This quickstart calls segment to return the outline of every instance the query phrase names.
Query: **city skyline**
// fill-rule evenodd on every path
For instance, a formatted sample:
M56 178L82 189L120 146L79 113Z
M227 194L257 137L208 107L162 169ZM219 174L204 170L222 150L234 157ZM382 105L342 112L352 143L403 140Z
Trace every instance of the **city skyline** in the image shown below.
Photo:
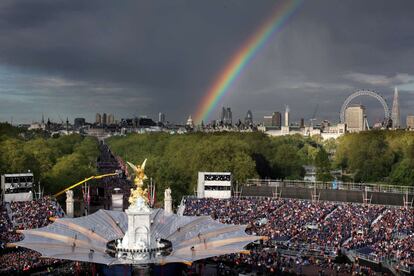
M194 3L183 1L153 3L126 1L122 4L73 1L66 4L46 0L33 3L25 1L5 1L1 3L0 74L0 120L27 123L39 121L42 113L55 120L82 117L92 120L97 112L113 113L118 118L146 115L156 119L159 112L165 113L168 119L175 122L185 122L189 115L196 115L198 105L219 73L241 46L271 15L276 6L295 1L263 1L256 3L229 0ZM231 106L234 118L244 119L247 110L251 110L256 120L277 111L283 112L285 104L291 106L291 121L310 118L319 104L317 118L338 121L340 108L345 98L358 89L372 89L383 95L390 107L395 85L399 88L402 126L413 105L414 77L411 61L413 57L411 27L414 21L411 15L414 4L400 1L322 1L300 2L298 8L275 35L271 37L250 62L212 112L208 120L218 119L222 106ZM372 121L381 111L381 105L362 98L362 102L367 108L368 119ZM169 24L173 19L176 24Z
M411 129L408 117L413 117L412 113L407 113L406 118L401 118L400 114L398 90L395 86L394 95L391 107L383 106L387 104L381 95L371 90L358 90L351 94L343 104L340 114L339 121L331 121L324 118L315 118L319 107L317 104L312 117L306 118L302 117L291 120L289 106L285 104L284 125L287 126L293 125L312 126L316 123L325 124L325 123L334 124L346 122L346 113L350 107L360 106L364 108L364 125L370 130L370 124L377 128L385 124L389 124L389 128L394 129L398 129L406 127ZM223 107L220 114L215 117L218 118L207 121L202 120L196 125L201 126L207 124L222 123L229 126L244 122L248 124L252 124L266 126L275 126L280 128L282 119L280 111L275 111L270 117L267 113L262 117L254 120L252 111L248 109L246 117L242 118L232 118L232 112L231 107ZM388 111L381 120L381 115L385 110L381 111L377 116L377 120L369 122L366 113L366 107L360 103L355 103L355 98L361 98L361 96L369 96L363 94L369 94L370 99L374 98L376 102L382 104L384 109ZM115 118L114 113L95 113L95 119L90 120L88 118L72 116L76 126L76 121L82 119L83 123L94 123L98 125L105 125L118 124L119 120ZM185 124L182 122L166 121L166 113L158 112L158 119L145 115L135 115L130 117L118 118L121 120L128 120L140 118L147 118L156 122L164 124ZM47 121L54 122L65 122L60 115L58 120L47 116ZM41 124L45 124L45 114L42 113ZM33 118L31 124L39 124L39 121ZM192 116L191 114L187 120L186 125ZM278 119L275 119L275 114L278 114ZM66 117L67 124L69 117ZM344 113L342 115L342 108Z
M96 114L91 112L93 118L79 116L76 114L67 115L65 120L59 114L57 118L43 113L41 115L41 120L36 116L33 117L30 122L18 122L14 121L13 116L8 120L4 120L4 122L8 122L14 124L21 124L40 123L45 121L45 117L52 122L61 122L63 123L70 118L72 121L81 118L86 120L86 122L94 122L99 124L98 121L103 120L103 115L112 116L110 122L111 124L119 119L142 118L148 118L158 122L167 122L165 113L159 111L158 115L153 117L146 114L135 115L120 117L116 120L113 113L104 113L97 112ZM299 123L306 122L305 125L311 125L312 122L319 123L326 121L336 124L341 122L340 116L331 120L321 117L317 118L311 116L306 118L299 116L300 112L290 113L289 117L294 119L289 119L291 123ZM204 124L215 122L224 122L227 124L231 124L231 107L226 107L222 106L219 114L213 114L212 119L207 121L202 120ZM367 123L372 124L381 124L385 118L381 117L384 111L374 107L376 113L370 122L367 115ZM403 112L405 115L404 119L400 114L397 128L402 128L406 126L405 121L407 117L413 116L413 112ZM273 117L266 113L265 112L263 117L257 117L251 122L259 125L265 123L267 117ZM391 113L394 108L395 102L395 92L394 93L394 97L389 108L390 115L389 119L394 121L393 116ZM224 109L230 109L230 121L226 121L229 119L223 119L223 113ZM247 117L240 116L242 117L235 117L233 123L240 121L245 121ZM371 101L371 105L368 109L372 108L372 104L378 104L377 100L369 99L362 99L365 101ZM180 121L170 121L170 123L177 124L183 124L187 120L182 120L183 116ZM362 105L362 102L353 100L349 105ZM270 113L278 113L289 105L284 105L284 108L276 109ZM319 106L318 103L313 113L316 114L319 110ZM246 112L253 114L250 109ZM361 90L356 90L352 95ZM397 102L399 106L398 97L398 93L397 96ZM201 121L195 125L201 125ZM357 99L361 100L360 95ZM398 90L396 86L394 91ZM399 115L399 108L397 107ZM160 118L164 118L161 121Z

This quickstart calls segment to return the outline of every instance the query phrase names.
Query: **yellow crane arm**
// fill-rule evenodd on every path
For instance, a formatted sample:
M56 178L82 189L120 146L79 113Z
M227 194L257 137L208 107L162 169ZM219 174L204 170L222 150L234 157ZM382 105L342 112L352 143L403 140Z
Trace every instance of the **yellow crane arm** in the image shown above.
M81 181L68 187L61 191L55 194L54 197L56 197L66 192L67 191L72 189L90 180L95 179L100 179L106 177L118 175L118 173L110 173L108 174L99 175L95 176L92 176Z

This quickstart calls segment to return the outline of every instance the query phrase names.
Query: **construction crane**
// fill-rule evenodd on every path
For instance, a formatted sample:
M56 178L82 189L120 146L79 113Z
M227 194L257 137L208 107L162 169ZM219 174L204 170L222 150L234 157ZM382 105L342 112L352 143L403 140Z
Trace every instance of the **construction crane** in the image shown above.
M119 174L118 172L114 172L116 173L112 173L100 175L92 176L81 181L68 187L52 196L57 197L69 190L70 190L88 181L94 179L101 179L107 177L120 175Z

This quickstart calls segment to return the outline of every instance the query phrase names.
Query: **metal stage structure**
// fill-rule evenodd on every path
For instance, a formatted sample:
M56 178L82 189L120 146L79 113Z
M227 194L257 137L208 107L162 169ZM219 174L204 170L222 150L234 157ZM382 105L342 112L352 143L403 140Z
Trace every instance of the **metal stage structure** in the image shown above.
M18 230L25 238L21 241L8 244L8 247L24 247L40 252L43 257L97 263L108 265L125 264L145 265L150 264L184 263L189 264L198 260L231 253L250 253L244 249L247 244L259 240L267 240L267 237L249 235L245 232L247 225L240 225L224 224L214 220L209 216L182 216L172 213L171 202L171 192L168 188L165 193L166 199L165 205L167 209L151 209L148 203L147 190L143 188L143 181L148 178L144 173L146 160L140 165L128 164L134 171L135 177L134 181L135 187L131 192L129 208L125 212L117 211L100 210L90 215L76 218L51 218L54 223L38 229Z

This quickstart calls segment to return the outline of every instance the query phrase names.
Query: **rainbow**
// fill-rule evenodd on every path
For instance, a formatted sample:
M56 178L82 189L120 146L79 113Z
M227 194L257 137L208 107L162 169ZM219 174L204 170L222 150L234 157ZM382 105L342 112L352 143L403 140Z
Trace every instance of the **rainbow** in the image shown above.
M223 97L229 90L232 85L253 58L259 52L275 33L279 31L284 24L298 8L302 1L303 0L282 0L275 8L272 14L242 46L231 58L224 68L223 68L207 91L201 102L198 106L195 121L200 122L207 119Z

